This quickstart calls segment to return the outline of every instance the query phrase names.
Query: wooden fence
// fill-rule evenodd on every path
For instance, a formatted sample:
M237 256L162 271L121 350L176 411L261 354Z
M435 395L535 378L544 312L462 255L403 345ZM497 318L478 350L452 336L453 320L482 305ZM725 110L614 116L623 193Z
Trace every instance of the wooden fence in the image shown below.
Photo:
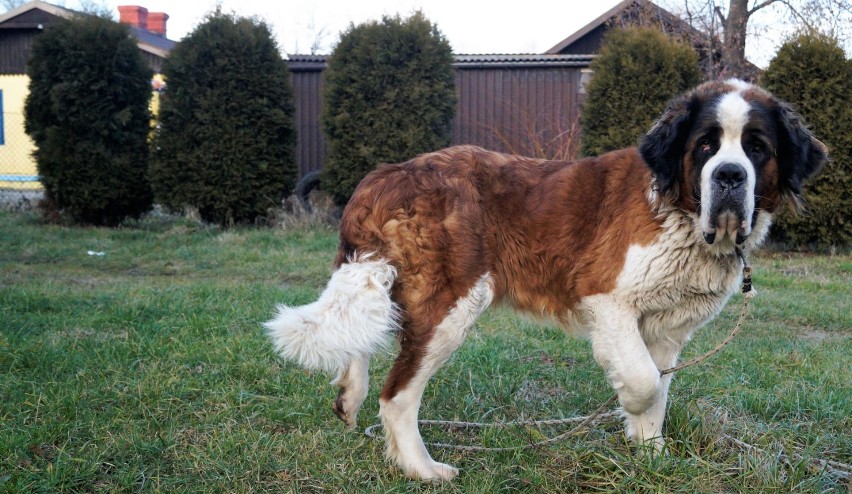
M588 75L588 68L593 56L589 55L456 55L454 64L457 96L457 109L453 124L452 144L473 144L494 150L550 158L571 158L577 153L579 110L583 100L583 85ZM301 176L322 168L327 150L319 115L322 107L323 71L326 67L326 56L297 56L289 58L295 97L295 116L298 135L297 156Z

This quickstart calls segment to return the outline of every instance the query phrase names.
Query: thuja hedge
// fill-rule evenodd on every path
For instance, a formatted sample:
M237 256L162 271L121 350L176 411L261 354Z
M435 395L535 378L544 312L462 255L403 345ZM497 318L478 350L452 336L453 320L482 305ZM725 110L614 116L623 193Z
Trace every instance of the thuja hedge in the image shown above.
M36 145L35 156L38 172L45 191L46 212L83 224L114 225L129 217L136 217L151 208L152 196L146 173L151 115L149 111L151 73L127 26L94 15L81 15L70 19L60 19L35 38L27 72L30 79L29 93L25 105L25 129Z
M831 159L820 174L805 189L806 206L802 214L796 215L790 208L779 214L773 228L773 236L776 240L801 247L848 247L852 241L852 60L848 59L836 39L818 34L806 34L791 39L782 46L761 78L761 83L778 97L791 103L802 115L816 136L827 145Z
M701 79L697 54L690 46L670 39L654 28L633 28L615 29L608 32L599 56L591 65L594 74L587 87L587 98L581 111L582 149L584 155L591 156L613 150L636 145L643 134L648 131L654 121L664 110L668 101L673 97L699 83Z
M171 210L196 209L204 220L225 225L251 222L264 215L293 191L297 173L295 158L295 130L292 89L288 69L268 26L263 21L226 14L217 9L173 49L163 68L167 88L162 101L150 168L150 177L157 201Z
M338 44L329 58L325 78L324 108L322 118L328 144L328 153L321 177L321 187L340 204L347 201L362 178L380 163L405 161L420 153L438 149L449 145L456 98L455 94L452 51L448 42L434 25L419 12L406 19L397 16L349 27L342 35Z

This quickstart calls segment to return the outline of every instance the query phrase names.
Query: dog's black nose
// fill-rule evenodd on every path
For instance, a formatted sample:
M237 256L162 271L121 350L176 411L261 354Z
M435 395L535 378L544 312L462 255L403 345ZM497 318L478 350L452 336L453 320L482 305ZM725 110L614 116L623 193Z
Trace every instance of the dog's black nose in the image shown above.
M713 180L718 183L729 189L737 188L745 182L747 175L746 170L741 165L733 163L725 163L716 168L713 172L712 175Z

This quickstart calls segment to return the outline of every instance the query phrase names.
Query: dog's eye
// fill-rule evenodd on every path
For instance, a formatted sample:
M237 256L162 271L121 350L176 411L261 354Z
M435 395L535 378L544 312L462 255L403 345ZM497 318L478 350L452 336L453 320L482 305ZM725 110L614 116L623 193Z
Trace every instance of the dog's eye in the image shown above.
M763 152L764 150L764 146L762 142L758 140L755 140L750 142L749 147L749 151L754 154L758 154Z
M698 141L698 148L701 152L706 153L710 152L712 147L711 144L710 140L705 138Z

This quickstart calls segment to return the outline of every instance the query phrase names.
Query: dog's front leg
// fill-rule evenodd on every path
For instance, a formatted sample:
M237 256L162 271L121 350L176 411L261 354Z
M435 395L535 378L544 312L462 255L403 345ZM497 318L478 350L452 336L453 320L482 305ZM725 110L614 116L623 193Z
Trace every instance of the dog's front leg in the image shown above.
M649 445L658 451L663 447L662 424L664 416L670 375L662 378L654 358L643 340L639 327L639 313L611 295L595 295L584 300L587 313L594 356L606 372L612 386L616 391L621 405L625 413L627 435L640 445Z

